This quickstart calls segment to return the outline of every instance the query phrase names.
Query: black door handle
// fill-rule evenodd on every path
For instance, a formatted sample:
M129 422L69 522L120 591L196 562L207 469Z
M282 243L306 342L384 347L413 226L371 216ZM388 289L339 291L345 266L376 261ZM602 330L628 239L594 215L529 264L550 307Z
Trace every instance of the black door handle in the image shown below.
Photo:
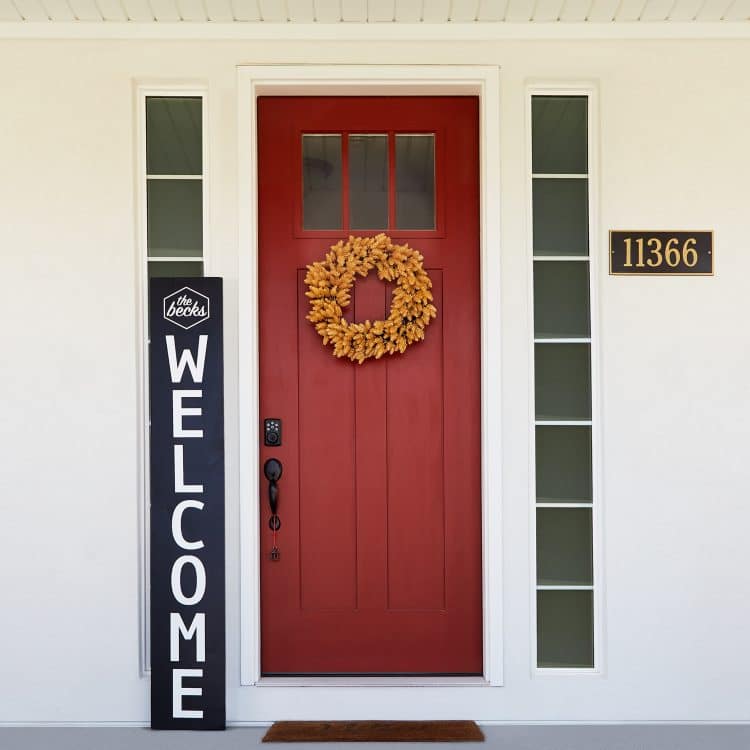
M269 483L268 490L269 503L272 515L277 516L279 490L277 483L282 474L283 468L281 462L274 458L269 458L264 465L264 473Z

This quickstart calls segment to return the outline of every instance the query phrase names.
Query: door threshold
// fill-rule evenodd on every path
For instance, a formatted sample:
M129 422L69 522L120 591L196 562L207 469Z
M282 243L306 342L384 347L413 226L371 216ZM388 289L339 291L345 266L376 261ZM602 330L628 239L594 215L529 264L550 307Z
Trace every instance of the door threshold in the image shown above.
M452 676L446 675L407 675L379 676L335 675L328 676L308 675L297 676L264 676L258 679L255 685L259 687L413 687L487 687L491 684L481 675Z

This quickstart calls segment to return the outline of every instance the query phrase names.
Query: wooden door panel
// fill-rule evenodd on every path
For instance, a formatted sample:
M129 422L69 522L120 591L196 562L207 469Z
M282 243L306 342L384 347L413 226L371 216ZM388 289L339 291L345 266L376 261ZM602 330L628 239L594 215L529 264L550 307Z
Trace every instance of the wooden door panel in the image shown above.
M259 100L259 273L261 417L281 417L284 443L276 448L261 447L260 464L272 456L281 459L279 561L269 560L272 537L265 485L261 494L261 610L262 670L264 674L355 673L482 673L479 351L478 176L477 101L471 98L289 98ZM304 266L322 258L332 243L347 236L348 230L307 232L301 225L301 133L345 132L426 132L435 134L436 230L406 232L391 227L388 234L420 250L432 282L438 317L428 327L425 340L408 348L406 353L359 365L335 359L308 321ZM346 317L349 321L387 318L392 288L371 275L356 280Z
M305 532L299 536L300 558L300 606L305 609L356 608L356 578L354 572L357 545L352 533L356 523L356 509L351 501L356 485L354 447L354 371L346 366L332 367L320 354L321 339L305 317L307 310L304 280L305 272L301 269L298 273L299 371L306 375L300 378L297 405L299 417L299 444L304 447L299 456L300 475L299 504L300 527Z
M388 484L388 606L392 609L445 609L445 532L443 458L443 410L442 315L431 323L424 341L413 347L413 356L388 359L386 364L387 374L388 456L387 464ZM432 268L430 272L436 308L442 309L442 273Z
M382 407L387 398L386 361L380 360L372 367L355 367L355 400L358 434L365 433L356 442L356 465L357 481L356 502L357 524L356 532L358 556L357 567L357 605L360 609L385 610L388 605L388 583L384 572L387 568L387 546L382 541L387 538L388 520L388 477L384 469L387 464L387 413ZM351 306L356 320L382 319L390 304L391 287L378 280L374 273L356 282Z

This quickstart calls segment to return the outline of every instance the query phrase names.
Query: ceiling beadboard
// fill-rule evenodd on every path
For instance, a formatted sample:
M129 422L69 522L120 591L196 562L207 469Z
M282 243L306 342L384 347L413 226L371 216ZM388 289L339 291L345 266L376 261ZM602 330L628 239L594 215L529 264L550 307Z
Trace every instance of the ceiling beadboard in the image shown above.
M563 22L621 23L718 22L746 22L750 20L750 0L42 0L0 0L0 22L105 22L120 21L145 22L238 22L286 24L370 23L374 24L393 23L548 23Z

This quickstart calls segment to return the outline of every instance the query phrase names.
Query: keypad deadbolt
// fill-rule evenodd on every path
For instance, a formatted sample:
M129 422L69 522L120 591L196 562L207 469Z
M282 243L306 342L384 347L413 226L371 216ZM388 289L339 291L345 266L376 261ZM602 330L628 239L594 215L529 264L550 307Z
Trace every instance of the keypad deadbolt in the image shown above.
M281 419L277 418L268 418L264 420L264 445L270 447L280 447L282 443L282 434Z

